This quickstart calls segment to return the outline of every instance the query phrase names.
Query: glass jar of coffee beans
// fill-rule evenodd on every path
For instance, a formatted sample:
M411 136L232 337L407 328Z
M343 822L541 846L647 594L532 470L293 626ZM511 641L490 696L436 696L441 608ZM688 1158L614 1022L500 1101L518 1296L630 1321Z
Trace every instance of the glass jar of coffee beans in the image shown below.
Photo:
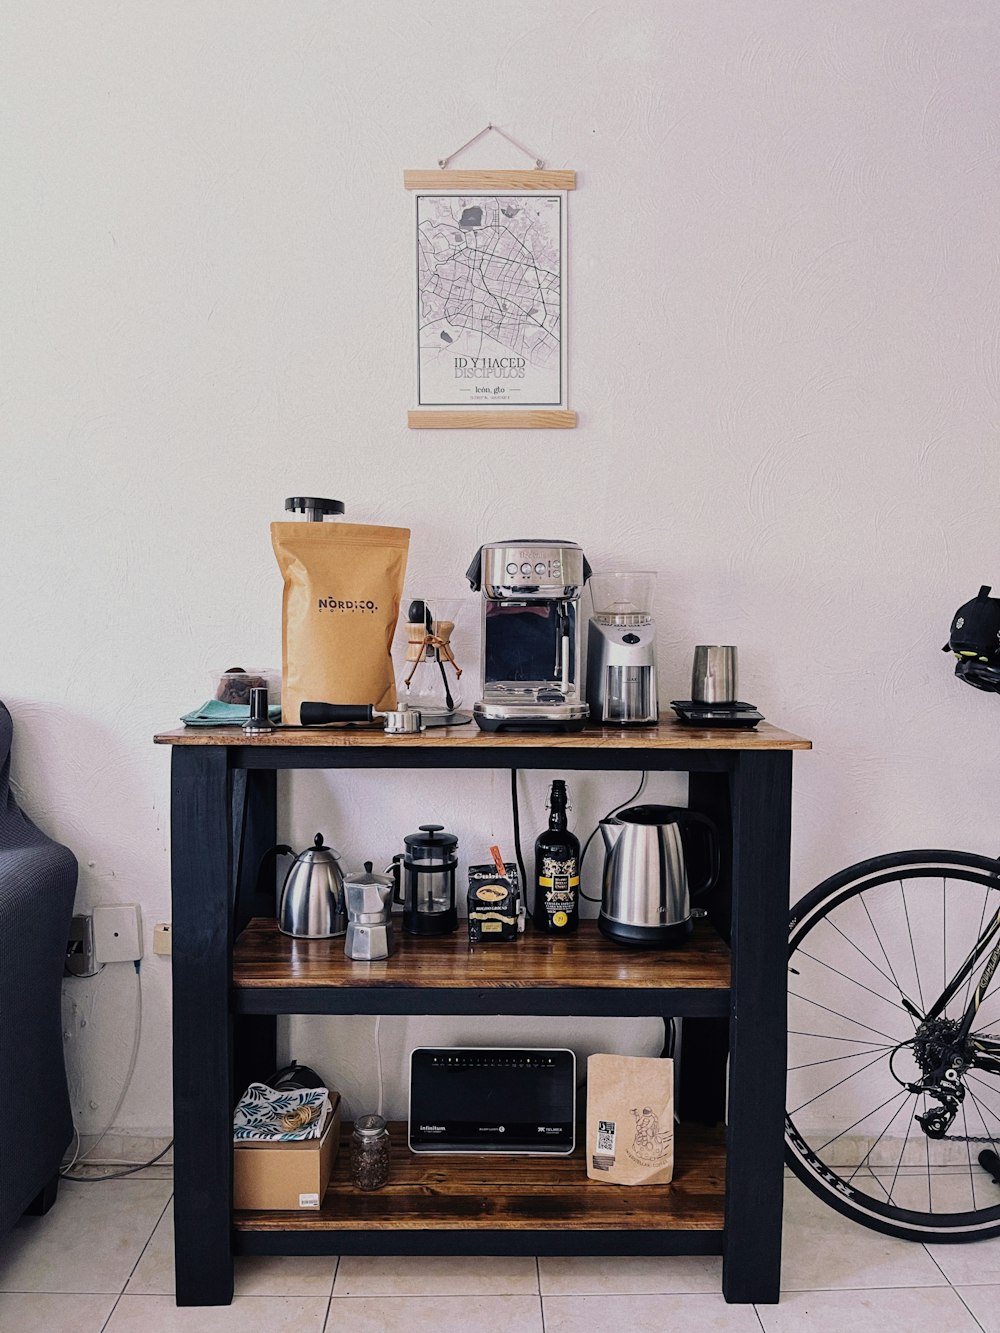
M385 1119L376 1113L359 1117L355 1122L351 1144L351 1173L354 1186L362 1190L374 1190L386 1185L389 1175L389 1157L390 1141Z

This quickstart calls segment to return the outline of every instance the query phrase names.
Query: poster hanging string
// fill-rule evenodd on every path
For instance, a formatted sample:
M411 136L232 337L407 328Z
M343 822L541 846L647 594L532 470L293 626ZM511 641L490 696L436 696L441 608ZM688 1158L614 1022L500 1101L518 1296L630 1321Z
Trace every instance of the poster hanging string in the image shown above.
M446 157L438 159L438 164L441 169L447 168L451 162L467 149L491 132L495 132L500 135L512 145L534 161L535 168L541 170L544 166L544 160L536 155L529 149L499 127L489 122L487 126Z

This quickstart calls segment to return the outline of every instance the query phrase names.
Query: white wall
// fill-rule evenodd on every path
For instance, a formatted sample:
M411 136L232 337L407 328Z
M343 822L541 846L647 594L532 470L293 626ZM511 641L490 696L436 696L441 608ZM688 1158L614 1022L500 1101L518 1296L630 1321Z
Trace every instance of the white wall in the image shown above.
M997 701L954 683L941 648L954 607L999 574L996 513L1000 335L996 248L999 18L994 0L756 1L734 6L675 0L596 5L589 0L468 0L456 9L403 2L7 0L0 53L4 121L1 253L3 293L0 694L16 714L17 776L27 809L80 856L80 903L140 900L147 928L168 916L168 755L149 738L207 695L211 669L279 660L280 587L267 530L290 492L340 495L353 519L412 527L410 577L461 573L479 542L525 531L579 539L595 566L658 568L662 686L667 699L683 694L694 642L739 643L745 696L817 746L796 760L794 894L857 857L910 845L997 848ZM403 168L429 166L492 118L580 179L571 203L571 404L581 415L575 432L410 434L411 201L400 186ZM294 778L281 835L299 843L321 827L354 861L388 859L403 834L430 817L454 827L468 856L509 831L504 780L436 774L418 791L369 774L350 787L325 774ZM71 990L69 1058L81 1128L93 1129L111 1109L128 1054L135 974L120 966ZM147 1018L137 1079L119 1123L137 1134L169 1127L169 966L151 956L143 966ZM305 1024L300 1052L331 1063L354 1100L373 1097L368 1022L356 1039ZM578 828L629 789L624 777L574 779ZM468 166L521 164L499 139L468 155ZM384 1024L385 1051L394 1064L416 1029ZM526 826L538 826L545 779L532 778ZM615 1039L649 1044L656 1034L626 1026Z

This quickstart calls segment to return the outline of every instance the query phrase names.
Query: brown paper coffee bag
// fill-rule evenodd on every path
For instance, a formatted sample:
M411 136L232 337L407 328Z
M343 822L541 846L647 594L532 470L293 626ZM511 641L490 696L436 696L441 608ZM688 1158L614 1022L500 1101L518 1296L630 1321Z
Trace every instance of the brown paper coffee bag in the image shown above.
M396 707L396 694L390 650L399 612L410 537L409 529L339 523L277 522L271 525L273 548L284 579L282 716L285 723L299 724L300 703L307 701L347 704L370 704L381 710Z
M594 1180L627 1185L662 1184L672 1180L674 1147L673 1061L669 1059L596 1054L587 1059L587 1176Z

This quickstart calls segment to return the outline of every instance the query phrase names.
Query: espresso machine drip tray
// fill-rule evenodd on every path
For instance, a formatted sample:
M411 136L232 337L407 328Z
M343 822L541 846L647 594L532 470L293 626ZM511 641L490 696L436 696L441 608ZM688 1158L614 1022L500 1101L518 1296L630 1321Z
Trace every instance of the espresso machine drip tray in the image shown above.
M672 701L671 705L681 722L690 726L706 728L739 728L752 729L765 719L753 704L738 701L716 704L706 704L688 700L689 701Z

